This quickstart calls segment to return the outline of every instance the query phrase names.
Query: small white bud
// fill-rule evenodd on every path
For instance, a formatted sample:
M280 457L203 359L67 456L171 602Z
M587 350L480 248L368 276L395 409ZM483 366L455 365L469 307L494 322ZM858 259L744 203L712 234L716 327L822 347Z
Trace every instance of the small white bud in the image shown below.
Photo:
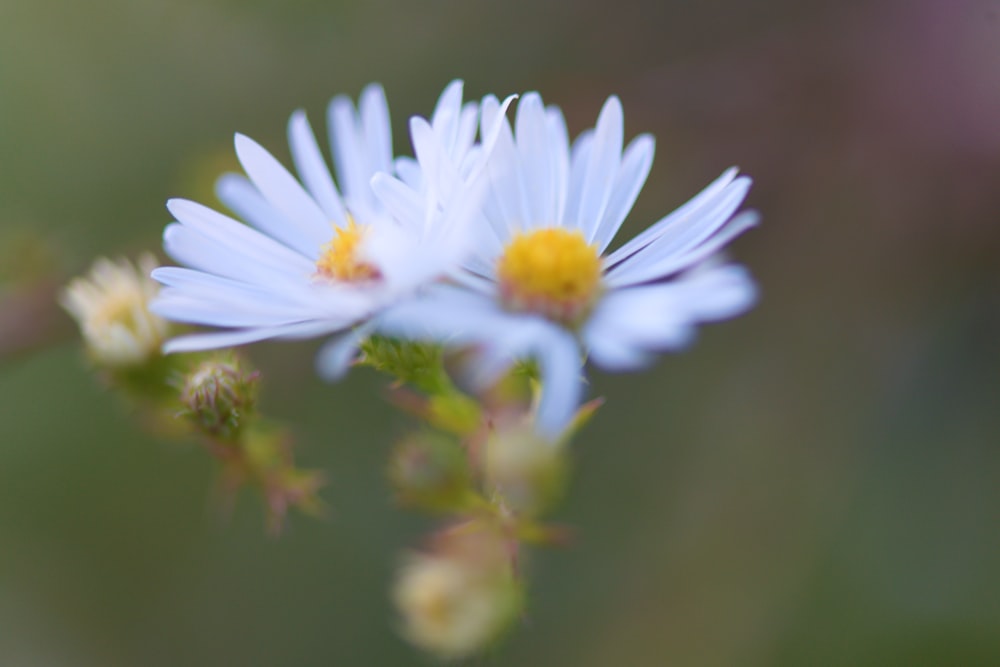
M546 510L562 494L568 470L568 460L565 447L539 437L529 423L509 423L500 425L491 433L486 442L484 462L484 475L491 492L499 495L506 507L518 513L534 515Z
M60 295L60 303L78 323L89 354L98 365L117 369L139 366L160 355L160 349L169 332L168 322L149 311L148 306L158 290L158 284L148 276L158 263L152 255L146 254L139 258L137 267L124 258L114 262L106 258L98 259L87 275L72 280Z
M395 601L402 617L404 635L416 645L442 659L461 659L488 648L516 620L523 605L522 582L515 577L508 546L495 532L476 526L459 526L459 533L446 536L431 553L412 554L402 568L394 590Z

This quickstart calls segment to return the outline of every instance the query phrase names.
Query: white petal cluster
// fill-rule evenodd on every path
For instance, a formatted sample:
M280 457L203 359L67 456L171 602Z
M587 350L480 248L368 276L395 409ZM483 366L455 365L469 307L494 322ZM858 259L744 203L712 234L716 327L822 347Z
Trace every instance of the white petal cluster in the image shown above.
M177 220L165 232L164 249L185 268L160 268L153 274L165 287L153 310L169 319L225 329L174 339L167 351L229 346L269 338L299 338L342 332L320 353L320 373L335 378L345 370L360 339L373 332L475 349L472 381L486 387L519 360L536 360L544 386L537 417L539 433L554 439L569 423L582 397L583 359L612 371L639 369L659 352L679 349L692 340L696 324L735 316L753 305L756 287L743 267L723 261L719 251L758 220L754 212L737 213L751 182L732 168L685 204L613 251L608 250L645 182L653 160L654 139L644 133L625 145L623 110L617 97L608 98L595 125L571 142L562 111L529 92L519 101L513 127L506 117L507 101L488 95L479 103L463 101L460 81L445 89L430 120L415 117L409 124L415 158L393 157L388 108L380 86L364 90L357 109L343 97L329 105L330 146L337 175L336 183L303 112L292 115L288 133L297 178L253 140L237 135L236 151L247 176L228 175L219 180L218 196L244 223L193 202L174 199L167 205Z

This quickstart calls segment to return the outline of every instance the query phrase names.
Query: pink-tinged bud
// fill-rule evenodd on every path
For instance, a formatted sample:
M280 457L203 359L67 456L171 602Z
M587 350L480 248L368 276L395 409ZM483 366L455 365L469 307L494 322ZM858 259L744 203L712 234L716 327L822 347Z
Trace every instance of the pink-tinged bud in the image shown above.
M224 440L233 440L246 423L254 416L258 390L259 371L248 369L236 354L224 353L194 366L184 379L180 398L184 408L184 414L198 430L210 436Z

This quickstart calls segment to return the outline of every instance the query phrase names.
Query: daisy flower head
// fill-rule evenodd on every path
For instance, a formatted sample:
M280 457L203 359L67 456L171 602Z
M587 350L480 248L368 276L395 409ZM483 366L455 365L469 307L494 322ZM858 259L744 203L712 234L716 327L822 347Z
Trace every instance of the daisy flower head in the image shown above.
M582 133L571 145L563 115L557 107L546 107L537 93L528 93L520 99L513 128L505 119L485 167L489 181L478 221L477 243L455 284L437 286L415 301L394 307L382 319L382 328L398 334L436 339L477 349L474 380L485 386L495 381L516 359L534 358L539 366L543 388L537 415L537 428L553 440L569 425L582 396L582 358L613 372L644 367L660 352L680 349L692 340L697 323L729 318L749 309L755 298L755 285L744 268L721 260L720 251L735 237L759 221L755 212L737 213L752 181L730 169L694 198L612 252L607 251L644 184L652 164L655 140L645 133L624 145L623 111L617 96L607 99L593 128Z
M223 329L177 337L165 345L166 352L226 347L272 338L306 338L343 331L444 273L463 256L462 235L449 233L453 228L469 226L460 219L476 210L467 200L476 193L469 188L451 192L445 208L440 197L423 196L402 218L389 210L371 184L377 174L398 171L425 193L422 161L394 160L388 107L381 87L373 84L364 89L357 107L346 97L336 97L329 105L330 148L337 176L335 181L304 112L294 112L288 124L288 138L297 177L254 140L237 133L234 147L246 175L228 174L219 179L216 190L221 201L246 224L200 204L177 198L167 203L175 219L164 231L164 250L182 266L158 268L152 276L164 285L152 309L169 320ZM436 137L454 137L449 150L458 159L480 153L475 143L478 104L461 104L461 82L447 87L428 126Z

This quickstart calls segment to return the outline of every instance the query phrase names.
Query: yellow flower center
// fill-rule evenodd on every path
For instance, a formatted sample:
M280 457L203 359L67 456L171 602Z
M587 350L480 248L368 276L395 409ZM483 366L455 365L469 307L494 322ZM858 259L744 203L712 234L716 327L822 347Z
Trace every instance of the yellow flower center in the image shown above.
M365 225L358 225L350 216L345 227L335 228L333 238L323 246L320 258L316 264L317 276L327 279L351 283L364 283L380 280L381 274L377 267L371 263L359 259L360 246L369 228Z
M132 332L136 329L141 318L150 316L140 293L118 292L120 293L108 294L105 300L99 304L91 314L91 323L95 328L104 329L119 324Z
M503 304L510 310L534 312L566 325L576 326L585 317L599 295L601 286L601 261L596 247L587 243L580 231L557 228L546 228L516 234L506 247L497 264L497 272Z

